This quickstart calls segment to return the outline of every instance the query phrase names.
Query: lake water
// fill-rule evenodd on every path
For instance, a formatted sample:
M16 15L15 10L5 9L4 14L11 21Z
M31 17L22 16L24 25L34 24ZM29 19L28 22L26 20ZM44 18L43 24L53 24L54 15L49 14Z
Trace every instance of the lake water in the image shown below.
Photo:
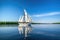
M19 34L18 28L18 25L0 25L0 40L60 40L60 24L32 24L32 31L31 32L26 39L21 36L23 35Z

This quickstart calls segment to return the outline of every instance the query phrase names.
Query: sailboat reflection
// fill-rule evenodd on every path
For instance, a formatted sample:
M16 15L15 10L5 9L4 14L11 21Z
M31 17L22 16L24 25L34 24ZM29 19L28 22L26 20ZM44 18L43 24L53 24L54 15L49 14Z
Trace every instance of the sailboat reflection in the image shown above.
M28 36L32 30L32 27L30 26L19 26L18 29L20 34L24 36L24 37L28 37Z
M20 34L23 34L24 37L27 37L29 33L30 33L32 29L31 24L31 19L27 14L26 10L24 8L24 14L21 19L19 17L19 22L18 20L19 25L18 29Z

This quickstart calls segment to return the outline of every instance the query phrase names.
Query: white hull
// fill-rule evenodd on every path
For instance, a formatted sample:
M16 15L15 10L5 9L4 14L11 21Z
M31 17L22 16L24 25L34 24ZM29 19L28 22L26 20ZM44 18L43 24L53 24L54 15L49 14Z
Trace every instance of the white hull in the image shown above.
M19 23L19 26L30 26L32 24L30 23Z

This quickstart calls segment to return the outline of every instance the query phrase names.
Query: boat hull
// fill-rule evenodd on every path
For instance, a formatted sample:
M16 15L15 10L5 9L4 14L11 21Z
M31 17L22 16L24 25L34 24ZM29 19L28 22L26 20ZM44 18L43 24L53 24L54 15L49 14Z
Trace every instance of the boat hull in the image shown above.
M19 23L19 26L31 26L31 23Z

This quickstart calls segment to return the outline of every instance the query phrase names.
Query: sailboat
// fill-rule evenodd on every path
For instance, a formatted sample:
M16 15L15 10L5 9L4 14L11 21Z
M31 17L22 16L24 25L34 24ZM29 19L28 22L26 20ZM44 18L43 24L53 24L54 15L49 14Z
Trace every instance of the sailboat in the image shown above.
M30 25L32 20L31 19L29 15L28 15L26 10L24 8L24 14L20 19L19 17L19 21L17 22L19 22L19 26L29 26Z
M30 33L32 29L31 25L31 21L32 21L30 17L27 13L25 9L24 10L24 14L21 18L20 17L18 22L19 24L19 28L18 26L19 33L24 35L24 37L27 37L29 33Z

